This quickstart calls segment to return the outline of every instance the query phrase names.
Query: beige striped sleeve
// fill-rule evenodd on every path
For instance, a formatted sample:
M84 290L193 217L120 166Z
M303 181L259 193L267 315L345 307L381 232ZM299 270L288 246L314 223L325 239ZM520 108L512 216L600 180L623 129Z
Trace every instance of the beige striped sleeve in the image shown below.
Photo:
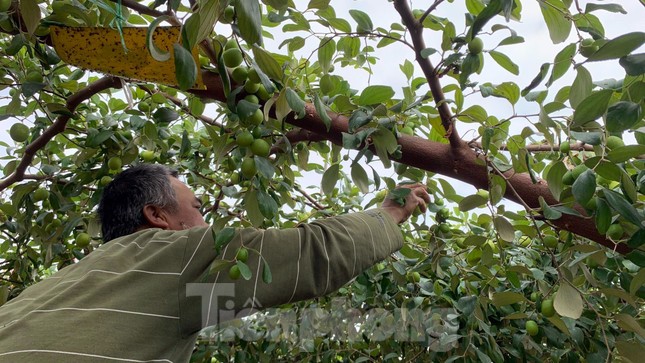
M377 209L364 212L323 219L294 228L261 230L248 228L238 230L233 239L222 251L221 256L215 257L212 233L201 229L191 238L194 248L189 245L186 252L186 264L182 278L185 283L205 283L197 296L184 296L183 312L189 330L223 321L223 310L234 310L239 318L239 312L251 313L260 309L320 296L333 292L370 266L402 247L403 240L399 228L387 213ZM237 250L242 245L250 251L247 263L253 275L247 281L243 278L233 281L228 278L228 268L212 274L207 273L214 259L234 260ZM272 281L269 285L263 281L262 274L266 262L271 273ZM200 313L195 312L198 301Z

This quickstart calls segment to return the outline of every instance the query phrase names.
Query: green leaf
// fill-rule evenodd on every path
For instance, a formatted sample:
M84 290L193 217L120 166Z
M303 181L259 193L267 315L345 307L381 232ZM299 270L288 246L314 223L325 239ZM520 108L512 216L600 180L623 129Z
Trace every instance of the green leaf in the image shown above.
M608 189L604 188L603 191L609 205L628 221L634 224L639 227L642 227L643 216L626 200L624 196L618 193Z
M645 43L645 32L632 32L620 36L607 42L597 51L588 58L588 61L599 61L619 58L627 55L638 48Z
M351 31L351 27L350 23L346 20L341 18L334 18L332 19L327 19L327 20L332 27L345 33L350 33Z
M570 33L572 25L569 12L561 0L553 0L548 2L539 2L540 8L541 11L549 32L550 37L554 44L560 43L566 40Z
M509 72L515 75L519 75L519 67L506 55L502 53L497 51L492 50L488 53L493 59L497 63L503 68Z
M572 43L567 46L558 53L555 58L554 63L551 75L547 83L547 87L551 86L555 81L564 75L568 71L572 64L572 60L575 55L576 51L576 44Z
M501 11L504 9L504 5L502 0L491 0L485 8L478 13L468 34L468 39L473 39L479 33L486 23Z
M257 190L252 190L247 192L244 198L244 205L246 213L253 226L257 227L261 225L264 221L264 217L260 211L257 198Z
M322 38L318 50L318 58L319 64L323 73L327 74L332 64L332 58L336 51L336 44L333 38Z
M357 101L357 104L366 106L384 102L390 99L394 96L395 93L391 86L373 85L375 86L369 86L364 89Z
M582 173L575 181L572 187L572 192L575 199L580 205L584 206L588 203L595 193L596 185L596 177L594 172L589 169Z
M603 133L599 132L583 132L571 131L570 134L573 138L580 141L590 145L599 145L602 143L602 139Z
M214 274L223 270L226 269L230 268L235 263L232 261L225 260L221 260L217 259L219 260L214 260L211 264L209 270L209 274L213 275Z
M641 54L628 55L620 58L619 63L625 70L628 75L633 76L638 76L645 73L645 53L639 53Z
M497 231L500 237L503 240L507 242L512 242L515 237L515 233L514 235L515 230L513 226L507 219L502 216L497 216L494 220L494 224Z
M266 178L268 179L272 179L275 173L275 168L269 159L262 157L256 157L258 156L254 157L254 158L257 169L260 173L262 175Z
M536 75L529 85L523 89L521 93L523 95L521 96L526 96L530 91L539 85L546 76L550 67L550 63L543 63L540 68L538 75Z
M180 90L188 90L194 85L197 78L197 67L191 53L178 43L173 44L177 83L178 82Z
M603 10L611 12L618 13L627 14L627 13L621 5L617 4L602 4L588 3L587 5L586 3L585 13L589 13L596 10Z
M574 319L580 318L584 307L583 300L579 292L566 281L562 281L558 290L555 295L554 302L554 307L558 314L562 316Z
M638 156L645 154L645 145L625 145L627 146L618 147L612 150L607 153L607 159L612 162L617 163L624 162Z
M237 0L235 3L235 8L237 19L237 24L242 38L250 45L262 45L262 21L258 0Z
M262 279L264 283L269 284L272 282L272 274L269 266L267 262L263 258L263 264L262 275Z
M179 117L179 114L175 111L169 108L165 107L161 107L154 112L152 116L156 123L162 123L160 124L169 123L175 120Z
M645 339L645 330L637 320L633 316L623 313L617 314L613 317L621 328L627 331L633 332L639 335L641 338Z
M645 229L640 229L635 233L633 234L628 242L628 246L632 248L638 248L644 244L645 244Z
M245 263L241 261L236 261L236 265L237 265L240 271L242 277L246 280L250 280L252 276L252 273L248 265Z
M41 14L39 6L37 0L20 0L19 5L20 15L29 34L33 34L37 28L40 22L41 18Z
M591 75L587 69L580 65L577 69L577 74L575 78L569 93L569 100L571 105L574 109L578 107L581 102L591 94L593 88L593 84Z
M608 131L612 133L619 133L629 129L641 120L641 106L637 103L626 101L619 101L608 108L606 120L606 126Z
M283 72L281 67L279 63L271 54L260 47L254 44L252 48L255 60L258 66L266 75L275 80L282 80L283 76ZM268 87L266 91L269 91Z
M301 98L294 90L290 88L286 88L286 99L289 106L293 111L297 113L299 119L300 118L304 117L305 113L305 102Z
M562 217L562 212L548 205L542 196L541 195L538 199L542 210L542 213L546 219L552 220L556 220Z
M236 232L235 228L230 227L226 227L221 230L222 231L216 232L218 233L213 232L215 236L214 241L216 250L219 251L233 239L236 233Z
M353 9L348 11L350 15L357 23L357 30L360 34L360 32L371 32L374 28L371 20L368 14L359 10Z
M527 301L523 294L518 293L509 291L500 292L494 293L492 297L492 302L494 306L500 307L501 306L515 304L515 303Z
M327 131L329 131L331 124L331 119L328 114L326 105L324 104L318 95L317 93L314 97L314 104L316 111L316 112L323 122L325 124Z
M562 161L557 161L551 167L548 172L546 177L549 189L552 194L556 199L556 200L560 200L560 196L562 192L564 186L562 182L563 176L568 171L566 167Z
M573 117L573 126L582 126L587 123L595 120L600 117L606 112L609 101L613 93L613 90L600 90L593 93L584 99L578 106L574 112Z
M150 24L147 30L146 37L146 44L152 57L156 60L160 62L164 62L170 59L171 55L170 52L164 52L159 49L156 45L153 40L153 35L156 28L161 22L169 19L171 17L164 15L154 19Z
M486 204L489 200L482 196L475 194L473 195L469 195L462 199L459 203L459 210L463 212L469 211L470 210L481 206Z
M339 178L339 174L340 168L339 164L333 164L323 174L321 186L324 193L329 196L331 195Z
M359 187L360 191L365 194L369 192L369 185L370 185L367 173L362 166L358 163L352 163L351 168L351 174L352 180L355 184L355 185Z
M595 218L596 227L599 233L604 235L607 231L612 222L612 213L608 203L602 198L598 198L596 203L596 207Z
M258 203L259 209L262 215L268 219L273 219L276 215L278 211L278 204L268 193L263 190L258 190L257 193Z
M208 37L213 31L214 26L217 21L222 10L221 6L226 4L226 2L217 0L203 0L199 2L199 8L198 12L194 13L187 19L182 30L186 34L182 34L183 39L188 40L184 45L187 49L191 49L197 45L202 40Z
M626 258L632 262L636 265L640 267L645 267L645 253L641 250L635 250L626 255Z

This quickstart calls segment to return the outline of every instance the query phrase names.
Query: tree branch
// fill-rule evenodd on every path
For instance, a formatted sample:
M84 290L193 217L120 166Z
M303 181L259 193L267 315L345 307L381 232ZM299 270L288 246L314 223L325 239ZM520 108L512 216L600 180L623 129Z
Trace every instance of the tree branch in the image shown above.
M6 178L0 182L0 192L15 183L24 179L25 172L30 165L37 151L44 147L58 134L62 133L65 129L70 116L66 115L60 115L53 124L49 127L35 140L28 145L19 164L14 172ZM67 99L66 106L67 110L71 113L84 101L96 94L110 88L117 88L121 85L119 77L105 76L75 93Z
M464 142L460 137L455 127L452 114L447 103L436 71L429 58L424 58L421 53L426 47L423 37L423 27L422 23L415 19L406 0L394 0L394 7L400 15L403 23L409 30L414 47L416 60L423 72L429 84L432 95L435 102L441 118L443 127L446 131L446 135L452 147L457 148L463 147ZM434 10L432 6L427 12ZM434 6L441 2L435 2Z

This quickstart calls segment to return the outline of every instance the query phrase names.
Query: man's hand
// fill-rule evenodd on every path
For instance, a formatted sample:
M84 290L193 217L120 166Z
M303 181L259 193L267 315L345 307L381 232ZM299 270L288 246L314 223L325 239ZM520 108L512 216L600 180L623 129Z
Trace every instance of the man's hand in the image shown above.
M387 197L382 204L381 208L393 217L392 218L398 223L401 223L405 221L410 217L417 207L423 212L426 212L427 205L430 201L430 197L426 189L426 186L420 183L413 184L401 185L396 188L401 189L405 188L410 189L410 193L408 193L402 205L397 201Z

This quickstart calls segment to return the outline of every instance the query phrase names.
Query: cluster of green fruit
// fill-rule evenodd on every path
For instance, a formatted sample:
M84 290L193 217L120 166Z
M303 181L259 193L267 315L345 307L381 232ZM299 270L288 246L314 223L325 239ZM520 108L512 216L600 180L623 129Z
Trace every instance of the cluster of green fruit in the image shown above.
M562 178L562 184L566 186L572 186L581 175L590 169L585 164L581 163L570 170L566 171ZM605 207L598 208L598 197L593 197L584 207L590 212L595 214L597 220L609 220L612 218L611 211ZM601 233L605 233L608 238L615 241L619 240L623 237L624 233L623 227L617 223L610 224L606 223L609 226L606 231L600 231ZM620 137L611 135L607 137L605 141L605 148L610 151L625 146L624 142ZM560 152L567 155L571 150L569 141L563 141L560 145ZM596 184L605 184L606 180L600 176L596 176Z
M258 127L257 127L252 130L254 131L242 130L236 135L236 144L241 148L247 148L247 154L250 153L242 161L240 172L247 179L251 179L257 172L254 156L263 157L265 158L269 156L270 152L270 146L268 142L261 138L261 133Z
M541 301L540 305L540 311L541 315L547 318L553 317L556 313L553 300L549 298ZM536 336L539 332L539 327L538 323L534 320L527 320L525 323L525 328L528 335L532 336ZM533 292L530 296L530 300L533 302L537 302L539 299L539 295L537 292Z
M234 82L239 85L242 85L245 92L249 95L255 95L255 100L259 100L256 103L260 100L267 101L271 96L261 82L260 76L255 68L243 65L244 57L235 38L231 38L225 44L222 57L225 66L231 69L231 77ZM248 101L253 103L252 99Z

